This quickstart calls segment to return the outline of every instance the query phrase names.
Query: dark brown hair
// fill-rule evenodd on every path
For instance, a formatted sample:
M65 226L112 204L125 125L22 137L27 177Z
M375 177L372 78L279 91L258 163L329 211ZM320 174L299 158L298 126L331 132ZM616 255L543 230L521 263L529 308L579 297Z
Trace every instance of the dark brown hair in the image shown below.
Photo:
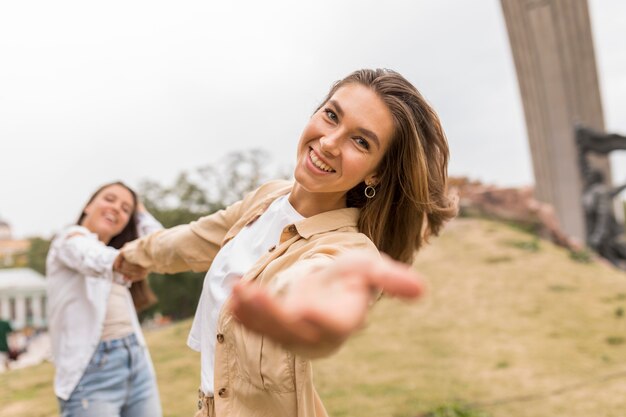
M77 225L81 225L86 215L85 210L88 205L104 190L114 185L118 185L123 187L129 191L132 196L133 202L133 208L127 224L121 232L112 238L106 245L119 250L125 244L138 238L137 224L137 195L133 190L121 181L116 181L104 185L97 189L95 193L90 198L85 205L77 221ZM149 286L147 279L132 283L130 290L136 310L141 311L149 307L157 302L157 298Z
M437 235L445 222L455 216L457 211L456 203L447 196L447 166L449 155L447 140L437 114L412 84L395 71L384 69L364 69L356 71L334 84L323 103L328 102L338 89L348 84L355 83L368 87L378 95L393 115L394 131L390 144L377 169L378 182L375 186L376 196L368 200L364 195L365 184L361 183L347 192L347 206L361 208L358 224L359 230L368 236L380 250L397 260L408 263L412 262L415 251L420 248L429 235Z

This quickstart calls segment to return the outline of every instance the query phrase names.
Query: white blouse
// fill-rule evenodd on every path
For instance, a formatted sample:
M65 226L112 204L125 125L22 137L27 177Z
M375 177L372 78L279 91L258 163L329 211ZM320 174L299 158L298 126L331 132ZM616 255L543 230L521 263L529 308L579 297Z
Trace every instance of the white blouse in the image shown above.
M206 394L211 396L214 392L214 377L215 349L217 329L217 322L221 308L231 292L234 284L253 266L255 262L273 246L279 243L281 233L284 227L304 219L290 204L287 195L276 199L265 212L253 223L245 227L232 239L222 247L214 259L205 277L201 295L187 343L189 347L201 353L201 389Z
M103 325L112 282L126 283L121 275L112 271L112 265L119 251L107 246L98 240L98 236L82 226L75 225L67 228L57 235L52 242L46 261L48 312L48 323L56 371L54 383L55 395L64 400L68 399L82 376L99 342ZM138 230L140 236L161 229L161 224L149 214L143 213L138 216ZM130 293L127 291L127 304L131 313L133 328L141 345L145 347L145 342L143 337ZM149 351L145 348L145 352L149 359Z

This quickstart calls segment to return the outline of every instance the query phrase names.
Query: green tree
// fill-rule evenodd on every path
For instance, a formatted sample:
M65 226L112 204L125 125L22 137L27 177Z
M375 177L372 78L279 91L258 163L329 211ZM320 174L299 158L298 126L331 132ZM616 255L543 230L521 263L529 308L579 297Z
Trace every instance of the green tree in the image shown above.
M267 171L269 156L261 150L252 150L232 153L223 158L215 166L205 166L191 172L182 172L170 187L165 187L153 181L144 181L139 188L139 195L147 209L167 228L182 224L186 224L201 217L215 212L240 199L246 193L256 188L269 178ZM150 285L159 299L155 306L142 313L142 317L149 317L158 311L177 320L194 315L201 292L205 273L184 272L172 275L150 274Z
M27 253L27 266L32 269L44 275L45 275L45 267L47 254L50 246L50 241L48 240L37 237L30 239L30 247Z

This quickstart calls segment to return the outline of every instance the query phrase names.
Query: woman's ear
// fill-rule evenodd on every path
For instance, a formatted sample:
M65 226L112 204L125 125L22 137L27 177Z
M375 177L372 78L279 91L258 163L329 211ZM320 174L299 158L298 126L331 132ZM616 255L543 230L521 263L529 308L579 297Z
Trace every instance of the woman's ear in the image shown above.
M89 215L92 210L91 207L93 206L93 202L90 202L83 210L83 217L87 215Z
M378 176L377 178L376 173L373 173L369 175L364 179L364 183L367 185L365 186L374 186L378 185L379 181Z

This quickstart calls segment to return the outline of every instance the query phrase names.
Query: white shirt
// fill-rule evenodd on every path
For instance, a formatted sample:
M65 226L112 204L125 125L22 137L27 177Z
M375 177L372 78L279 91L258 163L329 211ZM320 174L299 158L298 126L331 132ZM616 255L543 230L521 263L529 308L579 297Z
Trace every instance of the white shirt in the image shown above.
M124 283L123 276L112 271L112 265L119 251L107 246L98 240L98 236L82 226L75 225L67 228L56 236L52 243L46 260L47 290L49 308L48 317L49 330L56 371L54 383L55 394L63 400L67 400L78 383L99 343L112 282ZM149 213L138 216L138 232L147 233L163 228ZM146 346L143 337L130 293L127 292L127 304L132 313L133 328L141 345Z
M286 226L304 219L290 204L287 195L276 199L258 220L244 228L219 251L205 277L201 295L187 343L189 347L201 353L201 389L205 394L210 395L214 394L214 369L215 349L217 330L217 322L221 308L231 292L233 286L254 264L257 260L273 246L278 244L282 230Z

